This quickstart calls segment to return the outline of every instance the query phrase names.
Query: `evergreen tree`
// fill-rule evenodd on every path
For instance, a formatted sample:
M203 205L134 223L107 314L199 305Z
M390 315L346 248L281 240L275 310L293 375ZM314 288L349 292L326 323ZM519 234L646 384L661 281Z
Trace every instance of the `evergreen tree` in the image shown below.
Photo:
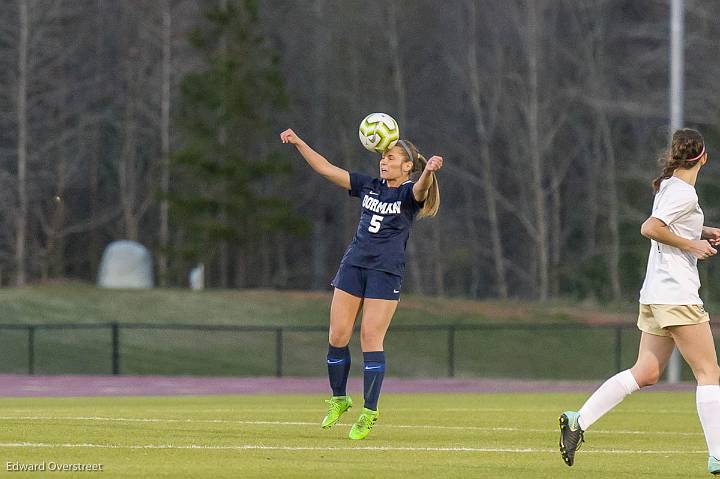
M274 138L269 126L272 113L286 108L287 101L284 91L278 55L268 44L258 28L258 8L254 0L229 0L227 4L206 12L206 25L195 30L191 36L191 44L200 52L205 64L202 70L190 73L182 80L179 122L183 147L173 158L173 192L170 196L173 214L184 234L184 247L181 253L188 258L227 263L233 247L240 247L271 233L301 231L305 225L293 214L288 202L276 192L279 179L290 171L288 162L268 149Z

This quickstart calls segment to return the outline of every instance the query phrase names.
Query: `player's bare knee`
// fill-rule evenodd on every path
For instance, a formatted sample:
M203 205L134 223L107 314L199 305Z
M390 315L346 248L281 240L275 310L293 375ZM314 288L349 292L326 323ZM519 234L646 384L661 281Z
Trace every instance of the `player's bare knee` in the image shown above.
M720 368L716 362L715 364L701 365L697 365L692 367L693 373L696 379L699 384L717 384L720 379Z
M643 381L637 385L643 387L651 386L657 384L661 377L661 372L658 370L654 370L649 372L643 377Z
M632 368L631 372L637 383L640 388L651 386L657 384L661 377L662 373L659 369L653 368L637 368L639 369Z
M374 343L380 341L381 343L382 339L382 335L376 332L372 331L362 331L361 334L361 340L365 343Z
M384 338L382 334L379 334L375 332L371 332L363 331L361 334L361 346L364 351L378 351L383 349L383 342Z
M342 347L346 346L349 342L352 334L352 330L344 331L346 330L341 330L331 329L329 333L329 344L335 347Z

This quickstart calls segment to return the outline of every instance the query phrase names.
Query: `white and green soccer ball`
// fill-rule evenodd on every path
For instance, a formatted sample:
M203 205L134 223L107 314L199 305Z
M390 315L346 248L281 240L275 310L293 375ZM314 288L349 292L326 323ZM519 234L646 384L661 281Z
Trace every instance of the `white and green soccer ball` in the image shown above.
M365 148L373 152L383 153L393 147L399 139L399 129L398 124L394 118L384 113L371 113L362 120L359 129L359 137L362 144Z

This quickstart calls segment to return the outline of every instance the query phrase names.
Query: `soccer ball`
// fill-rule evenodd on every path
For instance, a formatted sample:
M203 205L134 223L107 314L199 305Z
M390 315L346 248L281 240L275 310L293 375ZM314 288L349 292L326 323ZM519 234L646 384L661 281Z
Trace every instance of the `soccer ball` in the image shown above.
M390 116L384 113L371 113L363 119L359 127L359 137L362 144L365 148L373 152L383 153L393 147L399 139L399 128L397 122Z

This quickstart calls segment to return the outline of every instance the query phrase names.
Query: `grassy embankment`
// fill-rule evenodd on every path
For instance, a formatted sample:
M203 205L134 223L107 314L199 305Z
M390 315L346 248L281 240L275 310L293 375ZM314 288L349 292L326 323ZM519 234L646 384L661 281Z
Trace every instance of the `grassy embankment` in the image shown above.
M327 324L331 296L329 292L285 292L261 290L191 292L186 290L118 291L99 290L89 285L69 284L0 290L0 322L7 324L68 323L188 323L265 326L322 326ZM599 379L614 371L615 331L606 329L571 330L517 330L457 331L455 337L456 376L477 376ZM120 335L120 372L129 374L273 375L275 371L275 332L177 331L150 329L122 329ZM393 326L424 325L511 324L515 325L562 324L634 323L635 305L623 305L610 308L566 302L544 304L510 301L505 302L403 296ZM111 369L111 340L110 329L91 329L35 330L35 373L108 373ZM443 376L447 373L448 331L409 332L391 328L385 344L392 376ZM327 331L286 332L283 337L283 372L287 375L323 375ZM27 330L2 330L0 337L0 372L21 372L27 371ZM622 333L622 363L629 366L634 358L638 334L631 329ZM360 365L359 345L356 337L351 344L356 368Z

